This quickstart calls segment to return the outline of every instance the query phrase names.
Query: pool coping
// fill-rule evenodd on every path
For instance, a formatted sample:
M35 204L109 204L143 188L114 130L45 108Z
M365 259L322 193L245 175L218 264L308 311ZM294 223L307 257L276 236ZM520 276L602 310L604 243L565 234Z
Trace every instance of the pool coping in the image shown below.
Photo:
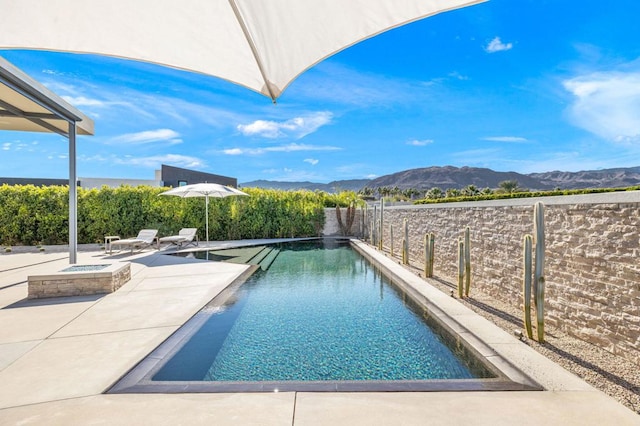
M207 317L197 313L113 385L104 392L108 394L133 393L195 393L280 392L402 392L483 391L540 391L545 388L500 355L462 324L432 302L404 279L402 271L409 272L402 268L398 271L394 263L389 264L389 259L359 240L351 238L341 238L349 241L351 247L371 263L373 267L379 270L398 288L428 312L430 317L461 343L497 377L491 378L434 380L395 380L391 381L373 380L323 381L225 381L217 382L195 381L155 381L151 379L162 367L167 360L181 348L183 343L198 329ZM248 269L211 300L220 306L260 267L252 264ZM314 239L323 240L322 236Z

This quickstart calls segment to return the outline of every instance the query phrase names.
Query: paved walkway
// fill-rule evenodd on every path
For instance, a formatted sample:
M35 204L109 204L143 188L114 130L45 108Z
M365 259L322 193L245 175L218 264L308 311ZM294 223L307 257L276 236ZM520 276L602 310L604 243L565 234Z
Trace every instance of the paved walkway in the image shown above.
M139 394L105 395L107 389L246 269L245 265L210 262L162 255L152 250L130 256L126 253L111 256L96 252L79 252L78 259L81 264L109 261L131 261L132 280L115 293L99 296L35 300L28 300L26 280L29 275L59 271L69 264L65 253L33 253L0 255L0 425L140 424L169 425L219 424L260 425L393 425L397 424L466 425L614 425L639 425L640 417L476 315L386 258L387 266L420 288L420 292L444 305L467 331L488 342L492 350L509 357L509 362L549 390L538 392L319 393L297 392L258 394Z

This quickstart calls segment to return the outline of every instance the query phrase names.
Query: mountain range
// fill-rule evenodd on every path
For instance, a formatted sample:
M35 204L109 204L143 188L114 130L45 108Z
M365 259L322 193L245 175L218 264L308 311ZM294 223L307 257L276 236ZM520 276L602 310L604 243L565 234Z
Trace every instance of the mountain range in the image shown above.
M554 171L541 173L522 174L515 172L500 172L486 168L441 166L433 166L402 171L372 179L348 180L334 181L326 184L309 182L284 182L260 180L240 184L243 187L255 187L287 190L302 189L336 192L340 190L349 190L358 191L365 187L375 189L381 187L397 187L401 189L413 188L420 190L426 190L436 187L443 189L461 189L469 185L474 185L480 189L488 187L494 189L499 187L500 182L511 180L517 181L519 187L534 190L598 188L628 187L640 184L640 167L604 169L573 172Z

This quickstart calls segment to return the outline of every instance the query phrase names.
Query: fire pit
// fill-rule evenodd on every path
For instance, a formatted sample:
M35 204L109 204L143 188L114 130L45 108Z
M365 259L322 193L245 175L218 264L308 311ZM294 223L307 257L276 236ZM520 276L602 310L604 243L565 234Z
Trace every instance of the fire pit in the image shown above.
M131 279L130 262L121 262L110 264L82 265L74 265L55 273L43 275L28 276L28 299L40 298L61 297L87 295L110 293L115 291Z

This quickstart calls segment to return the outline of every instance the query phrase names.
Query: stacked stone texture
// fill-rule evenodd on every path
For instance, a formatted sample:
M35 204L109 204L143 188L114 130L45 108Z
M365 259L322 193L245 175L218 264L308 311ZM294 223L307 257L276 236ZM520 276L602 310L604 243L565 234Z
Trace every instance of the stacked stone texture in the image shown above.
M640 365L640 203L627 204L577 204L545 206L546 235L546 292L545 296L546 324L559 328L571 335L599 346ZM463 237L466 225L471 229L472 295L475 287L501 301L522 307L523 251L523 238L525 234L533 234L533 206L455 207L455 203L440 207L409 206L385 208L383 236L385 252L390 250L389 225L400 231L404 219L408 219L410 240L410 263L422 270L424 263L424 234L432 231L436 237L434 271L435 277L455 284L457 275L457 240ZM401 253L401 239L395 231L394 253Z
M323 227L322 236L342 236L342 234L337 217L337 213L335 208L324 208L325 218L325 222ZM353 224L351 228L350 236L361 237L362 231L362 226L361 228L363 213L362 209L358 209L355 215ZM341 218L344 225L346 224L347 218L347 208L345 207L340 209Z
M54 279L30 279L28 285L28 297L32 299L41 298L61 297L85 295L104 294L114 292L131 279L130 264L125 264L112 273L103 276L85 277L81 277L69 275Z

